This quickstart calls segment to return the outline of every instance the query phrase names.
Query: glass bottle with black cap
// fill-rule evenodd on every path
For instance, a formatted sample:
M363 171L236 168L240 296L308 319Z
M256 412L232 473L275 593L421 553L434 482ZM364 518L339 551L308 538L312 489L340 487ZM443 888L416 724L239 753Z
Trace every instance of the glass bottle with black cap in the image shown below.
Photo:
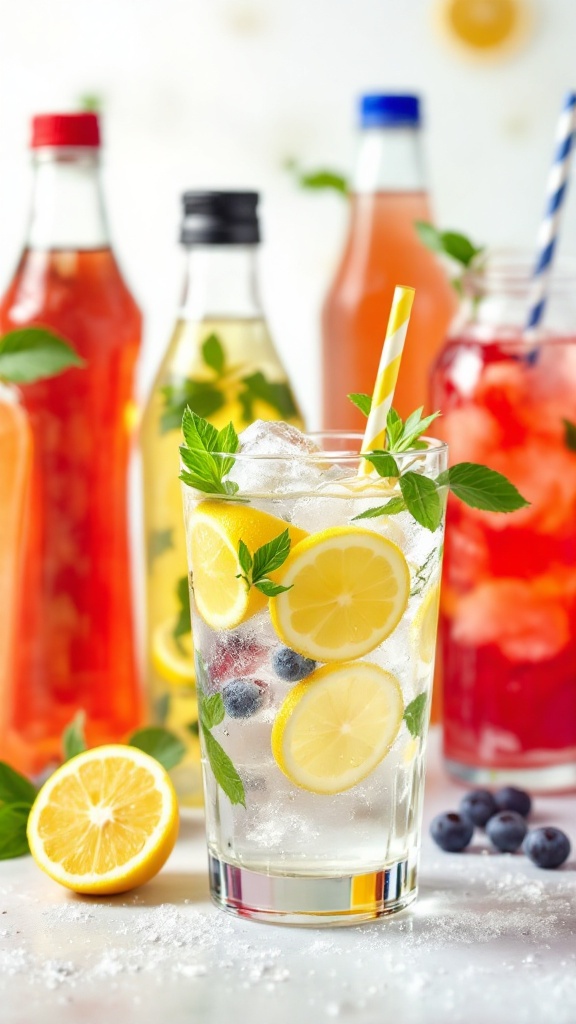
M197 710L188 600L185 545L178 468L178 448L182 414L187 405L219 429L232 420L238 433L255 419L284 420L301 427L301 416L285 372L272 341L259 299L256 258L260 236L257 192L190 191L183 194L183 215L180 238L185 252L184 290L174 330L157 374L144 415L141 434L144 478L147 612L146 646L147 674L156 720L179 732L188 746L188 756L173 774L182 801L194 805L202 802L202 789L197 728Z

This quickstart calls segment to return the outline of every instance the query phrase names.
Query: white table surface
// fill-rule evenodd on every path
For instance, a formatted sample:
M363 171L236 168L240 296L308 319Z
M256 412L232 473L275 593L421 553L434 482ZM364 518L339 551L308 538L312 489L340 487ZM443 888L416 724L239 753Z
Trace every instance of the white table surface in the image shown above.
M358 1024L458 1024L574 1024L576 1020L576 849L569 863L556 872L537 869L522 856L487 854L483 839L468 854L443 854L427 836L427 823L436 812L455 808L462 792L443 775L438 756L438 737L434 737L430 752L419 899L410 911L360 927L333 929L296 929L240 921L213 908L208 899L203 828L200 813L183 821L180 839L166 868L147 886L128 895L95 900L71 895L44 876L29 858L0 863L0 1024L93 1024L112 1020L127 1024L305 1024L336 1020ZM557 825L568 831L576 848L576 798L572 796L536 798L532 823Z

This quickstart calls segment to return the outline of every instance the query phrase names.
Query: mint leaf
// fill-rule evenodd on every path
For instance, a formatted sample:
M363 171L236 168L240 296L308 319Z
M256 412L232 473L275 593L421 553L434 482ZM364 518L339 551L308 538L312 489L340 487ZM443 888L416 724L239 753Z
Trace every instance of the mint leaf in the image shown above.
M238 485L232 481L224 481L223 477L230 471L235 461L234 455L239 448L239 438L231 422L219 432L206 420L187 408L183 414L182 427L185 443L180 446L181 457L186 469L181 472L180 479L191 487L206 493L224 494L232 496L238 491Z
M26 833L27 823L31 804L25 803L4 804L0 809L0 860L6 860L28 854L29 848Z
M392 477L396 478L401 475L396 462L392 455L385 451L376 451L362 456L373 465L380 477L388 478Z
M204 729L203 736L206 753L217 784L221 787L233 805L242 804L245 808L245 792L243 783L231 760L219 743L215 740L210 732Z
M153 565L157 558L174 547L173 530L170 528L163 530L151 530L148 539L148 557L150 565Z
M239 559L240 567L247 576L251 573L253 565L253 560L248 548L244 542L240 539L239 544Z
M184 436L185 444L189 449L204 452L212 452L218 450L218 432L216 428L205 419L196 413L192 409L188 408L183 412L182 423L182 432Z
M399 484L408 510L417 522L432 532L436 530L442 520L442 505L435 482L424 476L411 472L407 472L400 477Z
M265 576L282 566L286 560L290 551L291 543L288 529L286 529L274 539L257 549L254 555L253 568L253 582L257 582Z
M296 160L290 159L285 162L285 168L294 175L297 183L301 188L310 190L319 191L323 190L334 191L341 195L347 196L350 190L348 181L341 173L328 168L322 168L310 171L303 171Z
M388 449L393 449L398 440L402 434L403 426L402 420L394 408L391 408L387 415L386 431L387 439L387 445Z
M460 233L452 231L441 232L430 223L417 221L414 226L420 240L431 251L441 253L445 255L466 267L479 255L483 252L483 248L475 246L467 237Z
M361 413L367 417L371 411L372 399L370 395L362 393L352 393L347 396L350 401L359 409Z
M175 590L179 607L178 616L173 632L174 639L177 640L191 632L191 619L190 598L189 583L188 576L182 576L177 582Z
M257 581L254 585L261 593L268 597L275 597L282 593L286 592L292 588L292 586L288 586L288 587L273 583L272 581L266 578L264 578Z
M255 373L243 378L241 382L250 401L258 399L267 403L286 420L295 417L298 412L291 390L288 384L284 382L274 382L267 380L261 371Z
M567 419L563 419L562 422L564 426L564 442L567 449L573 452L576 452L576 425Z
M417 569L410 593L411 597L419 595L429 583L436 568L436 560L441 558L441 552L434 548L430 552L421 566Z
M376 518L385 515L394 515L406 511L407 507L403 497L398 496L392 498L384 505L369 509L352 518L355 520Z
M415 739L423 734L426 719L427 703L427 694L423 691L406 706L404 714L404 720L410 733Z
M431 251L436 252L443 252L442 236L440 231L433 225L427 222L419 221L415 221L414 227L419 238L423 245Z
M211 333L205 340L202 345L202 356L205 364L216 372L217 376L221 375L225 365L225 351L219 338L215 333Z
M481 464L463 462L452 467L440 476L437 481L439 485L447 484L454 495L469 506L486 511L499 512L510 512L526 507L530 504L519 492L515 486L503 475Z
M438 411L424 418L420 418L421 409L409 417L403 425L402 431L399 438L395 444L389 447L396 452L403 452L415 447L419 444L419 438L434 421L441 415ZM423 447L427 447L424 442Z
M65 729L62 735L62 751L64 762L69 760L87 749L84 727L86 718L85 712L79 711L73 720Z
M55 376L72 367L83 367L86 363L74 350L69 343L47 328L39 327L28 327L11 331L0 338L0 378L15 383L29 383Z
M37 793L36 787L24 776L18 772L5 762L0 761L0 803L11 804L26 804L31 805L35 800Z
M184 744L174 733L160 726L149 726L137 730L129 737L128 744L154 757L166 770L170 770L180 763L186 752L186 748Z
M220 456L219 460L220 474L221 479L229 473L236 460L232 457L238 450L240 446L239 438L231 422L218 432L216 451L220 453L230 453L230 459ZM235 484L235 491L239 489Z
M164 400L164 405L160 421L160 430L161 434L174 430L180 430L184 412L188 407L201 417L211 417L225 406L225 397L222 391L212 381L185 379L176 383L163 386L161 390Z
M200 714L202 723L204 728L210 730L221 723L225 716L225 710L222 696L219 692L208 697L202 694L200 702Z
M194 664L196 679L196 683L198 694L198 700L200 705L204 698L209 686L210 681L207 667L203 658L199 650L194 648Z

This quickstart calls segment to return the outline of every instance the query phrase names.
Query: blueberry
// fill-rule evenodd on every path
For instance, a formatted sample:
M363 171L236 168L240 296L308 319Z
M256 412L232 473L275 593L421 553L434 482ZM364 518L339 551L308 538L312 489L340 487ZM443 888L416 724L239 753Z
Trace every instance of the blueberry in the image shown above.
M277 675L282 679L289 682L296 682L306 677L312 673L316 667L316 661L306 658L287 647L281 647L273 652L272 661L273 668Z
M532 803L530 795L526 791L509 786L500 789L494 795L497 808L500 811L513 811L525 818L529 815Z
M463 797L460 803L459 808L461 815L466 818L474 825L480 827L484 827L489 819L496 814L498 809L493 796L489 791L479 789L468 793Z
M456 812L448 812L436 816L431 823L430 830L431 836L439 847L447 852L460 852L470 843L473 833L473 826L469 820Z
M488 820L486 827L486 832L492 844L501 852L514 852L520 847L527 833L527 826L523 817L515 811L501 811Z
M233 679L224 685L221 692L226 713L232 718L236 719L247 718L255 714L263 706L266 686L263 682L246 679Z
M552 827L542 827L529 832L523 843L523 851L532 862L539 867L547 869L557 868L566 861L570 853L571 847L570 841L567 835L559 829Z

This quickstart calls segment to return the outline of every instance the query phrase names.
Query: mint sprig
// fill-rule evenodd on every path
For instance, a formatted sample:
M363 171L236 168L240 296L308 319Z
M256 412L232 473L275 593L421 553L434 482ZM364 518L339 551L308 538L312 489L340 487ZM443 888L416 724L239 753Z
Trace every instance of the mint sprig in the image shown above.
M234 455L239 449L239 439L231 422L219 431L204 419L187 407L182 419L182 429L184 436L184 444L180 446L180 452L185 468L179 476L182 481L195 489L206 493L232 496L236 494L239 488L235 482L223 480L235 463Z
M403 717L409 731L413 738L417 738L421 736L424 730L424 726L426 721L426 715L428 699L426 693L422 692L406 706Z
M0 379L14 383L30 383L55 376L72 367L83 367L85 363L68 342L49 329L42 327L28 327L9 331L0 340Z
M157 726L148 726L137 730L131 734L128 741L129 745L143 751L153 757L168 771L177 766L185 756L186 748L183 742L172 732L165 728Z
M355 520L367 519L396 514L407 510L418 523L434 533L442 521L444 502L444 492L446 488L465 504L483 510L497 512L513 512L530 504L505 476L481 464L461 463L444 472L434 481L412 469L400 470L396 456L410 452L416 453L410 465L418 462L418 452L428 449L427 444L421 439L422 435L440 414L439 411L423 418L423 407L419 407L404 422L392 407L387 415L385 448L362 455L382 478L397 479L401 494L393 496L384 504L365 511L356 516ZM347 396L368 416L370 407L364 395L354 394Z
M73 720L64 730L61 741L63 760L67 761L87 749L85 734L85 723L86 717L85 712L79 711Z
M37 795L37 790L29 780L5 762L0 762L0 860L9 859L27 854L29 850L26 835L27 822L30 809Z
M269 578L269 574L282 566L286 560L290 551L291 543L288 528L274 539L256 550L252 555L244 542L240 539L238 553L239 561L242 572L235 577L244 580L248 593L252 586L268 597L274 597L292 588L276 584Z
M211 730L222 722L225 716L225 710L222 697L220 693L207 696L203 689L198 688L200 720L206 754L217 785L221 788L233 805L241 804L246 807L244 785L241 778L228 755L220 744L214 737ZM196 660L201 662L200 656L196 653Z
M187 575L178 579L175 590L178 604L178 615L172 633L173 637L183 654L183 648L180 642L180 637L188 635L191 631L191 620L190 597L189 580Z

